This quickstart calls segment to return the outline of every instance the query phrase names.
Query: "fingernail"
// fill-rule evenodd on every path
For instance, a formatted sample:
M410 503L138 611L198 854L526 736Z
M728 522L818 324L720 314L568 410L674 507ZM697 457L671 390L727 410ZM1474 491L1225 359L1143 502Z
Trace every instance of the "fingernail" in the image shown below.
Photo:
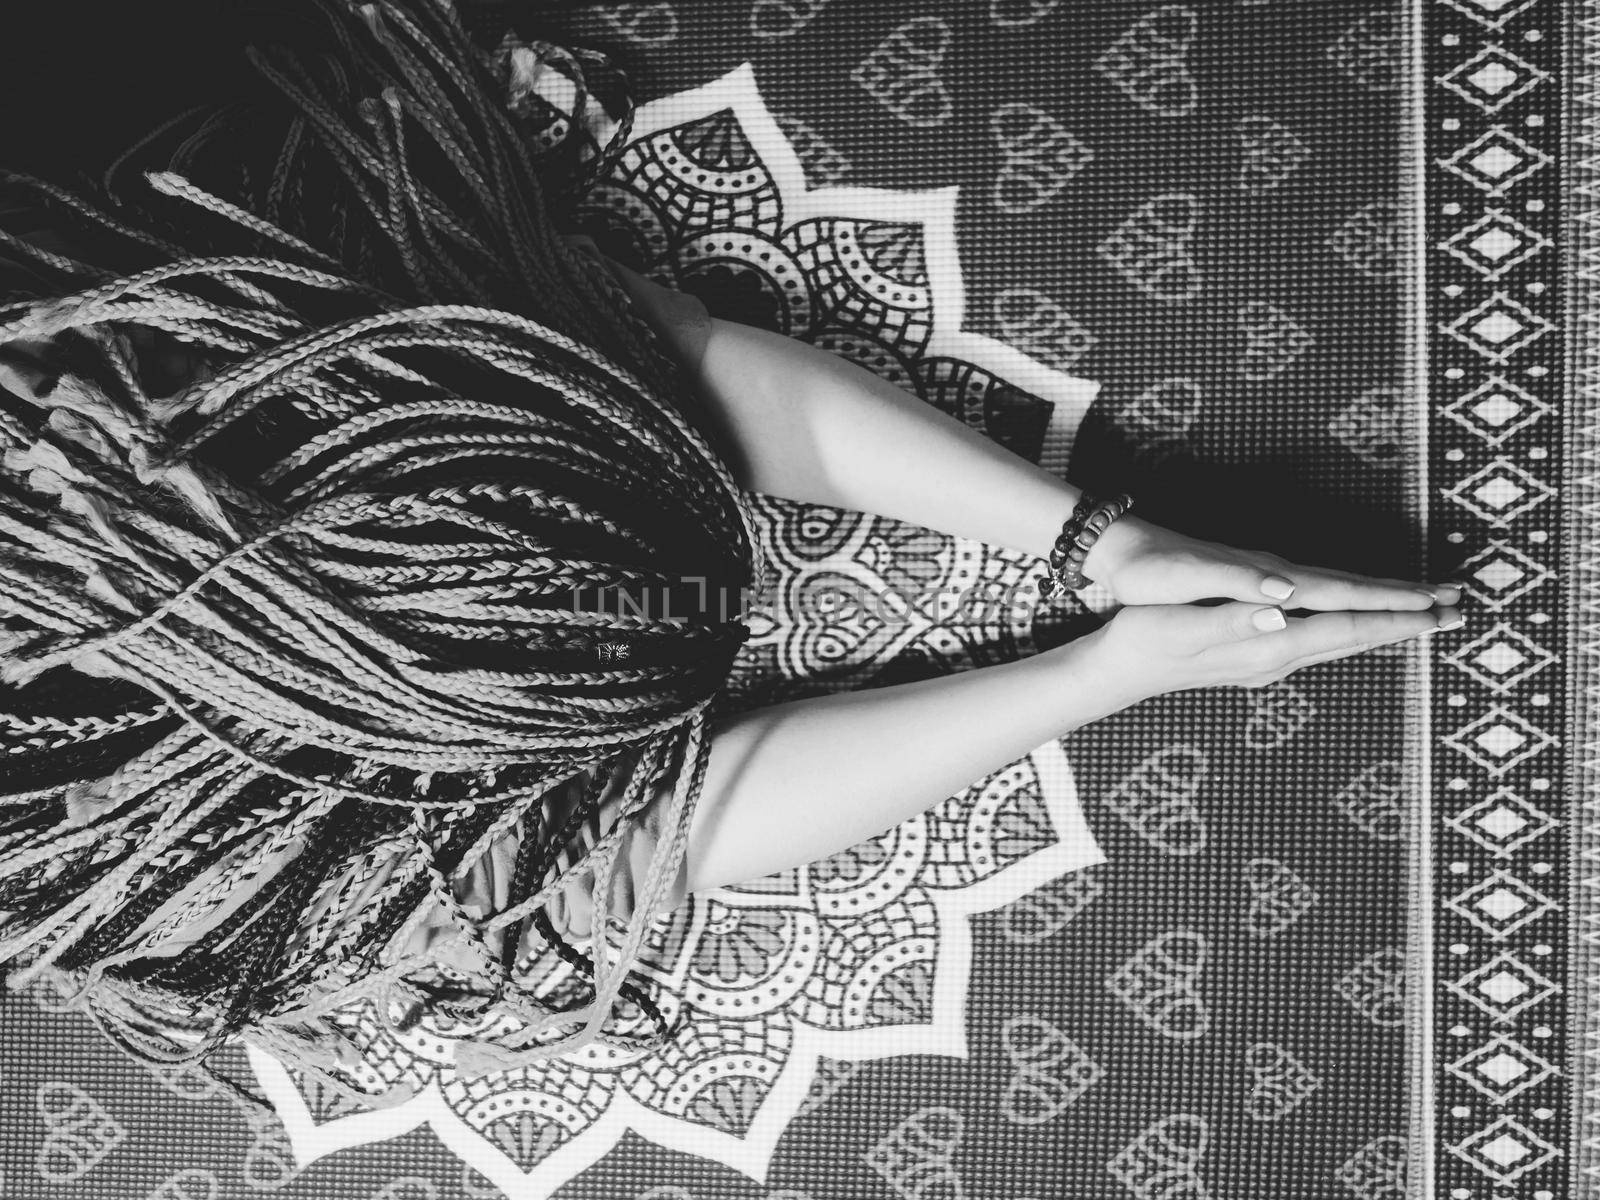
M1252 616L1252 622L1255 627L1263 632L1283 629L1286 625L1286 619L1283 613L1277 608L1263 608L1256 611Z
M1446 606L1452 606L1460 602L1463 593L1460 585L1441 585L1433 593L1437 602Z
M1449 622L1437 625L1436 629L1440 631L1445 631L1457 629L1464 625L1464 617L1459 615Z
M1261 584L1261 590L1266 594L1278 599L1288 599L1294 592L1296 585L1291 581L1281 577L1273 576L1268 578Z
M1437 590L1430 588L1418 588L1414 590L1417 594L1426 598L1433 603L1442 603L1441 599Z

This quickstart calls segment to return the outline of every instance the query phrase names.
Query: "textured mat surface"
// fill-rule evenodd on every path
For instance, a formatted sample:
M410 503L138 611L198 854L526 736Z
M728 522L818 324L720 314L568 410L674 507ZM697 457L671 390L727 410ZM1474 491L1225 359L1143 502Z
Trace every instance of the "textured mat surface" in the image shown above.
M1588 1197L1597 1190L1593 1032L1600 1009L1594 987L1595 732L1600 692L1595 686L1595 400L1594 141L1597 7L1590 3L1436 1L1427 6L1427 219L1433 553L1473 590L1474 620L1442 647L1432 669L1436 752L1431 800L1438 880L1433 904L1436 1196ZM1584 270L1565 279L1563 262Z
M281 1115L267 1118L185 1079L155 1082L39 996L6 1000L0 1126L7 1196L365 1196L928 1197L1400 1196L1414 1155L1406 978L1413 969L1409 830L1423 792L1420 663L1414 648L1311 669L1264 691L1192 693L1151 702L1062 740L885 836L806 870L719 894L661 938L661 970L704 1015L683 1055L620 1082L552 1069L399 1114L364 1114L297 1091L270 1063L231 1052L234 1073L270 1089ZM715 313L828 345L1084 486L1132 490L1152 518L1199 534L1370 573L1419 576L1423 400L1408 353L1403 117L1410 48L1404 6L1386 2L1128 4L1124 2L687 3L563 10L548 26L616 53L646 101L634 147L583 214L609 254L704 298ZM1019 656L1093 626L1082 610L985 623L918 609L884 622L864 599L1009 584L1038 569L1036 561L880 519L770 500L761 509L785 576L787 608L753 639L738 682L744 703L893 681ZM425 1053L400 1046L381 1059L386 1069L427 1070Z

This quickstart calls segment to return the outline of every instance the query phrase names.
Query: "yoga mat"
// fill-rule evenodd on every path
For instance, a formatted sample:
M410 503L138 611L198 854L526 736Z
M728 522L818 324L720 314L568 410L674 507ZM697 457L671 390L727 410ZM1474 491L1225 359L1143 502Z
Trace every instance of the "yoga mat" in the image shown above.
M783 331L847 356L1085 488L1132 491L1143 515L1196 535L1367 573L1464 582L1467 627L1420 644L1311 668L1271 687L1164 696L1063 738L886 835L810 867L693 899L654 941L659 981L697 1009L684 1045L617 1078L555 1065L374 1114L322 1095L239 1048L220 1062L268 1111L191 1073L156 1079L46 994L9 995L0 1010L0 1161L6 1197L806 1197L1567 1197L1592 1189L1590 869L1600 822L1570 821L1567 804L1594 796L1593 396L1593 209L1594 157L1580 122L1593 104L1598 0L1251 1L682 1L509 10L525 25L608 51L632 74L642 107L629 152L579 215L618 260L702 297L716 315ZM879 600L1008 588L1041 567L1026 556L875 517L757 498L784 597L741 658L730 706L903 681L1023 656L1095 627L1107 596L997 618ZM138 109L183 102L175 38L119 15L81 23L76 41L9 77L59 80L60 129L83 117L85 159L143 128ZM76 157L38 125L9 135L17 164ZM473 27L492 42L505 9L471 5ZM382 1058L383 1070L429 1070L412 1046Z

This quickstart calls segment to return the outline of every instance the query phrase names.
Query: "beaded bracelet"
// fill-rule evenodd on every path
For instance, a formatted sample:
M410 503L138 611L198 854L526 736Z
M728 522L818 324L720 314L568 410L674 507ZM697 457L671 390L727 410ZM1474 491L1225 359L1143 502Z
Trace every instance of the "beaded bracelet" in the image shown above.
M1102 500L1084 492L1056 539L1049 558L1049 573L1038 581L1040 598L1048 600L1068 590L1077 590L1093 582L1082 574L1082 567L1089 551L1112 521L1129 511L1134 503L1131 495L1124 493L1109 500Z

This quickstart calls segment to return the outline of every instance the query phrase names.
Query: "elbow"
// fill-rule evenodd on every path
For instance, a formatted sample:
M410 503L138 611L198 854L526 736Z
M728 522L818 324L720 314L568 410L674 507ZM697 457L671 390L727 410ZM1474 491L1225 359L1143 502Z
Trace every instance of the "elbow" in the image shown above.
M772 331L712 317L696 380L730 451L730 468L742 489L800 502L836 504L839 494L828 470L825 381L816 377L814 348Z

